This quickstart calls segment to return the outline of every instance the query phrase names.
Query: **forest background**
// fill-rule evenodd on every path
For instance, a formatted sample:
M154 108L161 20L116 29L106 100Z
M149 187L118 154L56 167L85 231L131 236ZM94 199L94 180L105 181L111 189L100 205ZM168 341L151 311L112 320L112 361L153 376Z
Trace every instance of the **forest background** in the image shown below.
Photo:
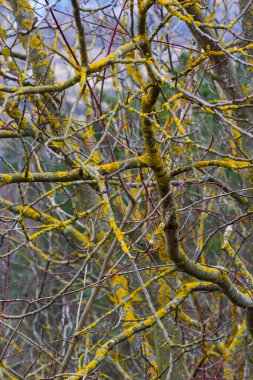
M0 0L0 297L0 376L4 379L69 379L159 379L166 380L253 379L253 263L252 259L253 167L253 91L253 0L172 1L165 0L65 1Z

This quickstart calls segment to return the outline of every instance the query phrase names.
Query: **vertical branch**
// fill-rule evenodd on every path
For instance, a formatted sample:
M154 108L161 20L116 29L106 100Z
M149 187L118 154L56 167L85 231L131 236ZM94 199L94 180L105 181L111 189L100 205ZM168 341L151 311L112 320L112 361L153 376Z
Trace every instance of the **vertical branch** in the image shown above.
M71 0L71 1L73 8L73 12L77 28L78 32L79 47L80 49L81 61L82 67L86 68L88 65L88 59L86 45L85 35L83 26L82 21L80 16L79 5L78 0Z

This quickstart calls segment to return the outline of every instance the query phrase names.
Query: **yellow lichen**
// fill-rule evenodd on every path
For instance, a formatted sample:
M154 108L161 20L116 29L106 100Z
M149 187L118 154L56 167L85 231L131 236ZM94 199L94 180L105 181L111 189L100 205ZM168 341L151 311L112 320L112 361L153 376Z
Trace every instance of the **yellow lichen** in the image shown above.
M62 178L67 176L67 172L63 172L59 171L60 172L57 172L58 177Z
M129 253L129 250L126 243L123 241L121 243L121 248L124 253Z
M93 161L97 164L99 164L99 163L101 160L101 158L99 150L95 150L93 154L93 158L92 156Z
M100 167L101 169L102 170L109 174L111 174L117 171L120 167L120 166L119 162L113 162L113 163L101 165Z
M41 41L38 37L34 36L32 36L30 40L30 47L33 49L37 49L35 48L41 47Z
M117 237L117 238L120 243L123 239L123 234L119 228L117 226L114 220L114 218L109 218L110 225L113 229L116 237Z
M107 62L108 61L107 58L104 58L99 61L97 62L94 62L89 65L91 70L94 71L96 71L103 67Z
M25 216L34 220L38 220L40 216L39 212L38 212L30 207L28 206L24 207L21 205L20 204L17 208L17 210Z
M2 54L5 60L7 61L9 56L10 56L10 49L8 47L4 47L2 50Z
M9 63L8 61L8 68L11 70L15 70L16 69L16 65L14 61L10 61Z
M29 181L33 181L34 177L32 174L32 173L27 172L29 173L24 173L21 175L21 179L22 178Z
M1 176L2 182L6 184L11 182L12 177L10 175L6 174L2 174Z
M9 111L10 116L14 118L20 119L22 116L22 112L18 109L13 109Z
M247 175L248 181L250 184L253 184L253 173L251 170Z
M221 110L227 110L234 109L238 108L238 105L232 104L233 105L219 106L220 111Z
M158 167L162 165L162 159L159 153L146 153L141 156L139 156L139 160L143 163L150 167Z
M32 20L26 19L22 21L22 25L27 29L31 29L32 25Z
M199 168L199 167L212 166L219 166L232 169L234 170L242 168L246 168L251 166L251 163L247 162L243 162L228 160L215 160L211 161L201 161L197 163L194 164L194 167Z

